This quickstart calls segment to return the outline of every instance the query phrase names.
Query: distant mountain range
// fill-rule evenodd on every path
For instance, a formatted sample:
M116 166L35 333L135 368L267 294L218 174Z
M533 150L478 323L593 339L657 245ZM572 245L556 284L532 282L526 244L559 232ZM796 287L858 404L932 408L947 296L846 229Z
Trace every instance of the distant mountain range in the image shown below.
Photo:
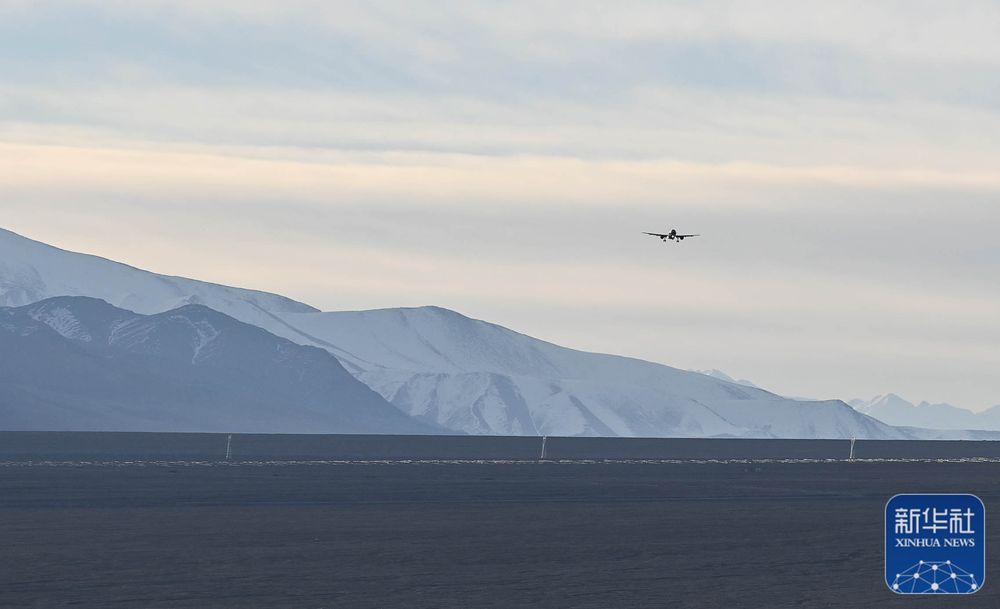
M349 374L331 354L317 348L298 345L201 305L189 305L154 315L142 315L117 308L101 300L83 297L55 297L18 308L0 308L0 430L184 431L322 433L439 433L444 430L409 418Z
M1000 431L1000 406L995 406L981 412L976 412L943 403L932 404L925 401L915 404L895 394L890 393L867 400L856 399L850 401L850 405L860 412L866 414L891 425L900 426L911 426L945 430L979 430Z
M755 388L759 388L759 386L750 381L745 379L735 379L727 374L717 369L712 369L708 370L692 370L692 372L696 372L704 375L723 380L728 382L750 387Z
M714 371L707 375L634 359L568 349L438 307L321 313L312 307L278 295L155 274L101 258L67 252L0 229L0 305L7 305L8 331L0 333L5 349L35 348L34 368L5 367L0 385L0 428L25 427L29 409L47 403L46 428L107 429L263 430L272 431L349 429L397 433L433 430L476 434L683 437L898 438L922 437L920 431L895 428L837 401L804 401L785 398ZM59 377L63 359L85 369L96 365L94 357L111 360L93 379L77 378L77 384L55 383L50 390L61 398L46 400L46 376ZM116 324L147 328L155 343L123 343ZM59 298L23 308L26 303L67 295L100 298L109 304ZM170 348L155 357L143 350L155 344ZM158 377L147 396L138 389ZM251 350L221 345L254 345Z

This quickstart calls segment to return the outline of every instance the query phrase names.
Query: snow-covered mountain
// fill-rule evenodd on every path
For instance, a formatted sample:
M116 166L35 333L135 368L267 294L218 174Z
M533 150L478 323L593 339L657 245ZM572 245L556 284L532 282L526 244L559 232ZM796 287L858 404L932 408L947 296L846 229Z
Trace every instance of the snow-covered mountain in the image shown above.
M58 297L17 308L0 308L0 430L66 430L333 433L439 433L443 430L404 415L348 373L333 356L321 349L299 345L201 305L190 305L145 317L95 299L82 297Z
M925 401L915 404L893 393L889 393L866 400L856 399L849 402L852 407L861 412L891 425L921 427L930 429L951 430L983 430L1000 431L1000 405L978 413L944 403L932 404Z
M192 303L201 304L304 345L319 346L336 356L347 369L401 410L422 421L460 432L487 434L603 435L669 437L737 436L823 438L896 438L912 436L855 411L840 401L796 401L727 380L629 358L576 351L541 341L498 326L435 307L325 313L281 296L151 273L101 258L67 252L0 230L0 304L16 305L56 295L88 295L140 313L157 313Z
M857 413L842 402L796 402L759 389L636 359L571 350L435 306L353 312L281 315L286 337L328 346L354 374L402 410L422 420L467 433L518 435L598 435L672 437L732 436L829 438L842 437L877 438L906 437L903 433Z
M87 296L101 299L115 306L143 314L158 313L189 304L200 304L254 325L269 313L316 312L314 308L282 296L259 291L235 288L195 280L152 273L100 257L66 251L24 237L0 228L0 306L16 307L57 296Z

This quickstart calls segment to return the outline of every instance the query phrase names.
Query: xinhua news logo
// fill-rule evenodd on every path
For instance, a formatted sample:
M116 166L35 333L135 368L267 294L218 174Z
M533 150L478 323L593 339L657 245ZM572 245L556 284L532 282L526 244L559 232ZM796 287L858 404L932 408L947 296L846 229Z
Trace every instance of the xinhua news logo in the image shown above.
M891 498L885 506L885 581L892 591L899 594L973 594L982 588L985 577L985 506L979 498L970 494L901 494Z

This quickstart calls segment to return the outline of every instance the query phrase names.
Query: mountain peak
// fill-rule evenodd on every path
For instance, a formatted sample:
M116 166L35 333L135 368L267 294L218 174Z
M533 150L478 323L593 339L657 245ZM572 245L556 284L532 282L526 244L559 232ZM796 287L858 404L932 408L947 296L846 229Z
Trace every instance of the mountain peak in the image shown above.
M87 296L54 296L18 308L34 311L50 310L59 307L71 306L76 308L83 307L93 309L99 309L113 306L103 299Z
M185 304L158 314L164 316L181 316L200 319L221 319L230 320L235 322L236 320L230 316L215 310L203 304Z
M852 400L851 405L859 411L891 425L943 430L1000 430L999 412L991 414L987 411L977 413L945 403L931 403L925 400L915 404L893 393L888 393L869 400Z
M78 296L60 296L46 299L32 304L19 307L8 307L4 309L13 317L23 316L48 327L64 338L82 342L90 342L96 338L105 338L116 324L135 317L135 313L114 307L105 301L97 298Z
M873 399L873 402L882 403L888 403L912 406L914 406L913 403L897 394L893 393L887 393Z
M737 381L733 378L720 370L716 369L708 369L706 370L691 370L694 372L729 382L736 383Z
M189 303L199 303L234 316L251 320L268 313L294 313L319 312L316 308L279 295L155 273L93 255L71 252L36 241L5 229L0 229L0 306L19 306L57 296L89 296L101 299L115 306L144 314L161 312Z
M750 381L745 379L736 379L718 369L711 369L707 370L690 370L693 372L735 384L757 389L761 389L757 385Z
M2 308L3 322L0 326L0 379L17 378L17 383L0 383L0 429L71 430L104 430L289 433L431 433L439 429L404 415L348 373L332 355L320 349L299 345L200 305L190 305L155 315L134 314L93 298L61 297L18 308Z

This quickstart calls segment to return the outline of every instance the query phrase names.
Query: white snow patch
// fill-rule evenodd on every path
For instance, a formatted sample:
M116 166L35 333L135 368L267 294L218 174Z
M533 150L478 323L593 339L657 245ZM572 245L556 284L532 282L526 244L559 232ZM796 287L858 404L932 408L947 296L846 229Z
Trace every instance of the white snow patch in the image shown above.
M32 318L50 327L64 337L84 342L92 342L92 337L85 327L76 317L73 313L64 307L47 307L30 312Z

